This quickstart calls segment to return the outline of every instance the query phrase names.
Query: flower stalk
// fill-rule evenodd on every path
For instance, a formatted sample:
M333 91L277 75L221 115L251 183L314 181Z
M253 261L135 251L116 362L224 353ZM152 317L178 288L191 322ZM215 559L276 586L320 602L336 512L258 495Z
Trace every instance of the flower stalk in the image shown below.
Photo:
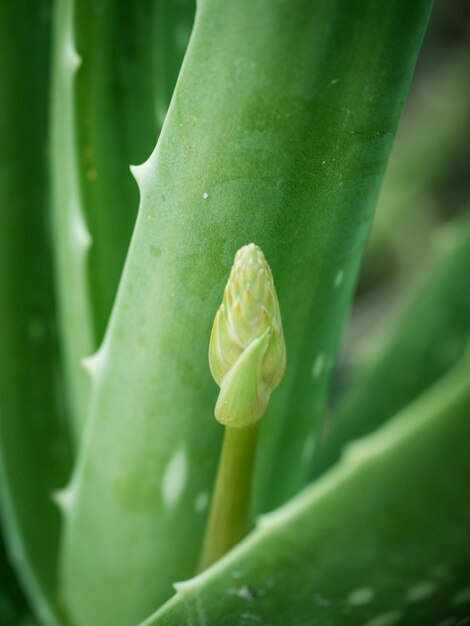
M225 433L210 513L198 569L203 571L236 544L248 531L252 480L255 462L259 422L267 407L271 393L279 385L285 370L286 356L279 305L270 268L260 248L253 243L238 250L224 293L223 301L216 314L210 340L209 363L212 375L220 387L220 391L215 408L215 418L225 426Z

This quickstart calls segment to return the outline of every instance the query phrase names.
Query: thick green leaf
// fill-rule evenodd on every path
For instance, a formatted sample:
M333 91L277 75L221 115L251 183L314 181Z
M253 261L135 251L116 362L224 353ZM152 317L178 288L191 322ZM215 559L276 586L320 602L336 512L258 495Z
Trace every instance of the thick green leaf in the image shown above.
M47 218L47 153L46 149L50 20L50 3L46 0L36 1L0 2L0 80L2 87L0 107L0 352L2 359L0 375L0 505L8 552L23 586L44 624L57 624L57 607L54 599L59 527L59 514L51 499L51 492L64 484L69 467L56 339L51 259Z
M241 0L229 3L212 0L199 3L193 36L157 148L147 162L134 171L142 194L139 215L111 320L103 344L89 364L94 392L86 435L67 495L62 566L63 594L78 625L131 625L169 596L173 580L189 576L195 568L222 432L212 416L217 394L206 360L211 325L235 251L252 240L261 246L272 268L281 304L288 355L287 374L263 419L255 507L263 511L285 500L304 484L312 443L307 437L322 412L329 374L380 183L431 4L426 0L409 5L397 0L382 6L373 1L321 1Z
M331 418L331 424L327 424L313 462L313 476L317 475L329 467L339 458L342 448L346 442L363 436L377 427L404 407L441 377L461 356L467 347L470 334L470 292L469 287L470 247L470 218L448 227L448 233L441 235L441 249L437 259L412 300L375 338L376 348L353 378Z
M450 626L468 623L470 594L470 547L467 534L470 523L470 501L468 497L468 478L470 474L470 457L468 453L470 390L470 360L468 356L446 378L382 429L348 448L342 461L319 481L285 506L261 519L258 528L242 543L214 566L198 577L178 585L178 594L142 626L179 626L186 624L229 626L236 624L253 624L305 626L407 626L443 624Z

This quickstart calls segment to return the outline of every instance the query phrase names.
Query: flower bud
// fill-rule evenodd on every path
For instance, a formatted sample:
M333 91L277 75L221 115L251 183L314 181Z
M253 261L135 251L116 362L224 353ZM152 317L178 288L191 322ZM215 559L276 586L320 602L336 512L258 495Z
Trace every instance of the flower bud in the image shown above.
M260 248L254 244L249 244L238 250L224 293L223 301L216 314L211 335L209 350L209 363L212 375L221 388L215 409L215 417L223 424L238 427L254 424L263 414L267 406L271 392L279 385L285 370L286 356L279 305L270 268Z

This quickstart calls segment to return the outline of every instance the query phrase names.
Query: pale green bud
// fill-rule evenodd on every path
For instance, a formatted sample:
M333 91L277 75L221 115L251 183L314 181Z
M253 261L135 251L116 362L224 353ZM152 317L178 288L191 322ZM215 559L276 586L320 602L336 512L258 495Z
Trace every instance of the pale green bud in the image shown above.
M271 392L279 385L285 370L286 356L279 305L270 268L260 248L254 244L249 244L238 250L224 293L223 301L215 316L209 347L209 363L212 375L221 388L215 409L215 416L222 424L239 427L253 424L260 419L266 409Z

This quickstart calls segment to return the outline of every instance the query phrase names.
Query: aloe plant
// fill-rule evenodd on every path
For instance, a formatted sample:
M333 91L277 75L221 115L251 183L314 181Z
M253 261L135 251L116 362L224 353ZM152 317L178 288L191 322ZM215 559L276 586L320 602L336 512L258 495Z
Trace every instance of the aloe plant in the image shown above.
M217 0L160 0L141 2L71 0L4 2L0 8L0 73L6 90L0 104L1 288L0 352L6 356L0 375L0 505L9 557L39 622L47 626L136 626L140 624L352 624L378 626L458 622L468 616L468 547L464 537L470 514L466 498L469 365L464 347L469 333L470 306L465 279L468 255L468 220L458 220L463 234L453 237L406 309L379 341L375 356L353 375L329 416L328 395L343 326L350 305L377 198L431 8L431 1L404 2L275 0L221 2ZM236 251L247 251L246 265L227 292L210 341L211 328ZM419 182L424 187L434 171L432 163ZM390 222L397 225L404 217L401 205Z

